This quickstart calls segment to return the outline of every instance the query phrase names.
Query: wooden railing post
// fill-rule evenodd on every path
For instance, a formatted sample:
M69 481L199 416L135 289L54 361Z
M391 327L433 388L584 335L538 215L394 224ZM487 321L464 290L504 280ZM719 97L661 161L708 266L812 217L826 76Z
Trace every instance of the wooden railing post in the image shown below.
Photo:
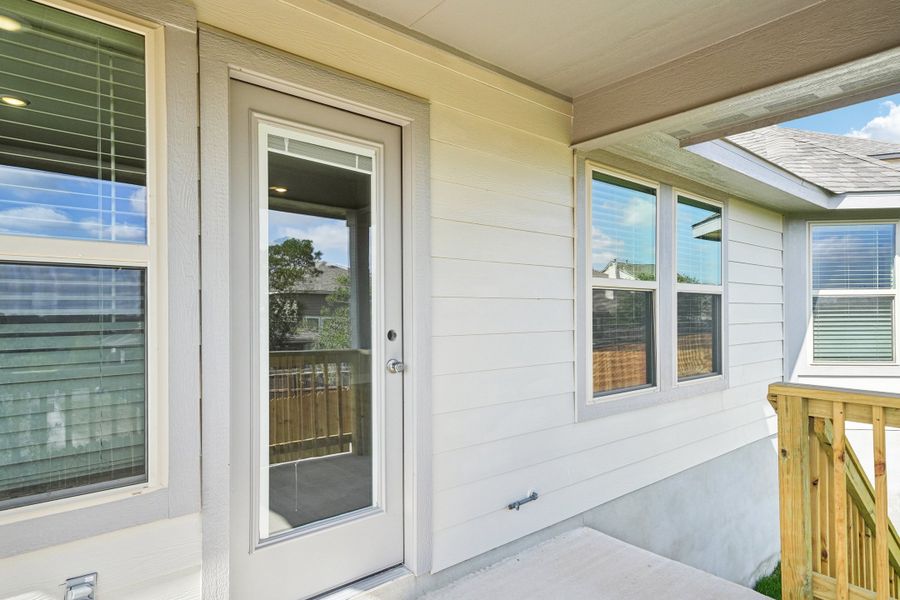
M886 472L886 446L884 408L879 406L872 406L872 411L875 490L875 523L876 527L875 538L875 588L877 600L887 600L889 596L888 531L888 496Z
M779 458L779 472L782 566L782 600L812 600L811 576L812 572L809 461L809 419L808 402L804 397L779 395L777 399Z

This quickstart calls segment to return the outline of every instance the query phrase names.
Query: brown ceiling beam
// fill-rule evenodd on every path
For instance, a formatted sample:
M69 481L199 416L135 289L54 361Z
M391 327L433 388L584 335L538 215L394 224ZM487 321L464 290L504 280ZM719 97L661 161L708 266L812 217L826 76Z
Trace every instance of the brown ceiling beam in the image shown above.
M583 149L602 146L601 138L632 129L647 129L647 125L707 106L769 88L768 98L773 98L770 88L900 47L900 0L826 0L817 4L662 65L576 98L574 102L573 143ZM896 85L900 80L864 80L867 74L858 69L850 75L871 89ZM784 100L783 114L797 113L789 97ZM726 121L730 118L726 109L716 117ZM880 77L897 77L882 70ZM841 94L841 87L824 94Z

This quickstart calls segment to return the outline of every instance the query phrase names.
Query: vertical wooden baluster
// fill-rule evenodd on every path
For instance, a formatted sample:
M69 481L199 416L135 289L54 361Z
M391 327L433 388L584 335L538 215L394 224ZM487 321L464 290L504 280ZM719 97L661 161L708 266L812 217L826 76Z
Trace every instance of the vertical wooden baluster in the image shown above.
M849 566L848 580L849 584L859 585L858 573L857 568L859 562L858 558L857 549L856 522L856 516L852 509L852 502L847 502L847 509L848 539L848 568Z
M833 517L835 538L833 546L836 586L835 600L849 600L849 583L847 529L847 499L845 465L846 460L845 421L845 407L843 403L837 401L833 406L833 498L834 513Z
M344 452L346 449L346 442L344 438L344 398L342 377L343 373L343 357L339 357L336 363L336 377L337 397L338 419L339 452Z
M809 444L810 460L810 482L811 539L812 567L814 571L822 573L822 540L820 518L821 520L821 495L822 491L820 465L822 450L822 445L815 434L815 429L821 419L810 419L810 440Z
M298 410L300 414L299 433L299 454L298 459L306 458L306 429L308 420L306 413L306 407L304 385L304 380L302 364L295 365L297 378L296 383L298 402Z
M329 378L329 362L325 359L322 360L323 376L325 419L326 455L332 454L336 451L332 448L331 409L330 408L331 398Z
M320 408L318 384L317 380L318 368L317 361L313 360L311 363L312 377L312 391L314 415L314 439L315 447L314 456L322 456L320 445L321 441L321 429L319 416Z
M779 472L782 563L782 586L783 600L812 600L811 571L811 537L809 474L809 428L808 401L802 397L779 395L777 399L779 458Z
M883 407L873 405L872 412L875 485L875 522L876 526L875 539L875 587L877 600L885 600L889 599L888 528L888 495L886 473L886 449L884 411Z

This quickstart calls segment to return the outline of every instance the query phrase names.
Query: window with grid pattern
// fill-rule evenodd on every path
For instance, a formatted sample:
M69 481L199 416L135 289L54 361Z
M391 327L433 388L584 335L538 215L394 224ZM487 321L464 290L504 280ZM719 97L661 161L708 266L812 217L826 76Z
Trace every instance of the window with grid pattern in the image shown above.
M591 192L592 336L592 364L593 394L597 396L654 386L656 382L654 319L654 296L657 288L656 251L657 192L654 187L635 180L595 171L593 175Z

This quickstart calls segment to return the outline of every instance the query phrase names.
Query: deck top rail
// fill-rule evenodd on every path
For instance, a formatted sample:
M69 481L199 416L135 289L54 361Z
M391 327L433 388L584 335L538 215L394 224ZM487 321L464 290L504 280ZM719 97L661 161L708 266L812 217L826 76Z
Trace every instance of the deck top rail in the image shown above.
M900 427L900 394L884 393L787 383L770 385L768 398L778 413L779 469L782 557L782 591L784 600L849 600L886 600L900 597L900 539L888 516L887 470L885 430L887 426ZM846 436L846 421L871 424L872 430L874 486L870 481Z

